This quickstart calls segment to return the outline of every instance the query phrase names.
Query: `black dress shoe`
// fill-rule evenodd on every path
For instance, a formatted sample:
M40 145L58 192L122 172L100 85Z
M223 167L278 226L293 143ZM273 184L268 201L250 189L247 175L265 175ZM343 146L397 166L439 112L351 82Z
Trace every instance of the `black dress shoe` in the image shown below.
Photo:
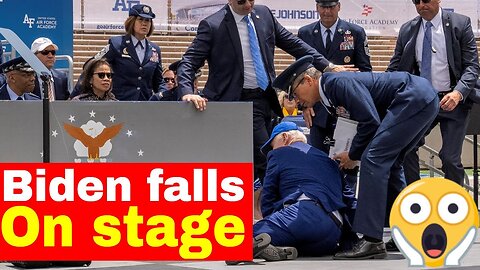
M399 250L396 244L393 239L392 237L388 242L385 243L386 249L387 251L392 252L399 252Z
M338 260L352 260L373 259L383 259L387 257L386 248L384 242L380 242L376 243L367 241L364 239L362 239L354 245L353 249L347 251L339 252L334 255L333 259Z

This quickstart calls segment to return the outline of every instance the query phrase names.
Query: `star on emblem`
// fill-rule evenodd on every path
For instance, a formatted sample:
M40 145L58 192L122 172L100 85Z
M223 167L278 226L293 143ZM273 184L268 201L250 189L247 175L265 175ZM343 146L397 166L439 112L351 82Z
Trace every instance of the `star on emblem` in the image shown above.
M58 134L59 133L55 130L52 131L52 136L56 138Z
M91 118L94 118L96 113L95 111L94 113L93 109L91 112L89 112Z
M141 148L138 152L138 156L143 156L144 152Z
M130 137L133 135L131 130L127 130L126 134L129 138Z
M113 123L113 121L114 123L116 119L114 115L112 115L111 117L110 115L110 120L109 121Z
M71 122L75 122L75 116L71 115L69 117L69 121Z

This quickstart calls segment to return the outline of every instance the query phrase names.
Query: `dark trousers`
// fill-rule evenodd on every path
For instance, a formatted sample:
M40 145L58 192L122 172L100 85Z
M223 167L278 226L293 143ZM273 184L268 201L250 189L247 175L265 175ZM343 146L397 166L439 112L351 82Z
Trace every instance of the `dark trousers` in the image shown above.
M445 174L445 178L454 181L463 187L464 181L464 169L461 160L462 148L463 142L466 132L470 111L469 105L459 104L453 111L449 112L441 110L428 131L425 136L429 134L432 129L439 123L440 127L442 139L442 146L439 155L442 162L442 170ZM412 183L420 178L419 159L417 149L425 143L424 137L418 144L406 157L404 163L404 168L407 184Z
M271 132L271 107L265 92L259 88L255 89L243 89L240 101L253 102L253 140L254 176L254 180L258 178L263 184L263 179L265 175L266 165L266 156L261 153L260 150L261 146L267 141Z
M405 185L405 181L402 168L402 162L406 154L417 145L420 140L431 125L438 111L438 99L434 99L433 101L420 111L406 120L399 122L395 120L402 116L387 112L386 116L382 121L376 133L362 154L357 207L353 224L353 231L378 239L382 239L385 220L389 212L393 202ZM391 111L396 111L394 107ZM396 106L402 106L401 103Z

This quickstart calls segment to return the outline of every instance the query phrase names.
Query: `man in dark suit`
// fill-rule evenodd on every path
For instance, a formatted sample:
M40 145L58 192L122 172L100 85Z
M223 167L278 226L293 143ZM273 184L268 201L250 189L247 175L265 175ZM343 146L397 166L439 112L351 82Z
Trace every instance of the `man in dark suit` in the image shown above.
M295 123L286 121L279 124L274 128L270 138L262 148L262 152L268 153L268 162L262 195L262 212L265 218L254 224L254 236L265 232L271 236L271 245L259 256L269 261L289 259L296 259L296 248L300 256L320 256L333 253L337 248L342 236L342 227L346 227L348 222L343 215L347 207L346 202L348 202L348 209L354 207L356 201L348 188L350 197L344 197L342 181L338 165L323 152L307 144L305 136Z
M37 57L51 72L53 83L53 91L49 92L49 98L51 100L66 100L69 98L70 94L68 90L68 79L65 73L60 71L53 68L56 61L55 55L58 50L58 46L52 42L49 38L44 37L40 37L33 41L31 45L31 50ZM43 97L42 79L38 78L35 81L35 87L33 93L39 97ZM51 93L54 97L50 97Z
M368 45L366 34L363 28L359 26L340 19L338 15L341 8L340 0L316 0L316 8L321 20L299 28L298 37L314 48L321 54L325 56L328 60L337 65L344 65L349 69L364 71L372 71ZM310 143L315 147L327 153L329 152L329 146L328 142L332 139L336 119L329 114L320 103L316 103L313 108L306 108L302 112L307 125L310 129Z
M193 102L197 109L202 110L206 109L206 100L198 95L193 94L193 83L196 71L208 60L209 76L203 91L205 98L210 101L240 101L253 102L254 166L254 177L263 180L266 163L266 159L260 152L260 148L268 139L271 128L271 113L272 109L278 116L282 115L275 90L270 86L275 76L274 61L275 45L297 58L306 55L313 55L315 59L314 64L321 70L339 69L312 48L288 31L278 23L271 11L266 6L258 5L254 6L254 0L229 0L227 5L199 23L197 34L191 45L187 50L179 66L177 75L179 96L185 101Z
M464 181L464 173L461 158L462 147L468 121L471 106L471 102L468 97L478 78L479 69L477 48L470 20L468 17L441 9L439 0L413 0L419 16L401 26L394 54L386 71L406 71L429 79L436 90L440 99L440 112L427 133L439 122L442 136L442 147L440 151L440 158L442 162L442 170L445 174L445 178L452 180L463 186ZM405 174L408 184L419 179L419 160L416 147L405 159ZM422 61L425 56L428 62ZM425 143L422 138L421 144Z
M34 70L30 66L22 57L18 57L2 64L0 68L4 74L6 79L6 83L0 87L0 100L39 100L39 97L31 93L33 90L35 83L35 74Z
M438 112L439 106L438 97L435 90L426 79L403 72L379 73L362 72L322 73L311 65L312 58L307 56L300 59L277 77L273 84L274 87L286 90L304 106L311 106L320 100L330 113L335 114L337 107L342 106L350 113L351 119L358 122L357 132L351 141L350 149L334 156L341 168L352 168L361 160L358 201L352 230L365 236L350 250L336 254L334 259L355 259L386 258L386 247L382 241L384 221L397 195L405 186L402 164L403 156L416 145L430 126Z

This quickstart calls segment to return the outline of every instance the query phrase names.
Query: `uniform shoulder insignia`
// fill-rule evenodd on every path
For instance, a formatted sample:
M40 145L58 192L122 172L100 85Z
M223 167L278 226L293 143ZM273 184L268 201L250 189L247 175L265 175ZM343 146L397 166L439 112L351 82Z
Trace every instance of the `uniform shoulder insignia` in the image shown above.
M108 52L110 48L110 44L107 44L103 49L94 56L95 59L99 59L105 56Z

